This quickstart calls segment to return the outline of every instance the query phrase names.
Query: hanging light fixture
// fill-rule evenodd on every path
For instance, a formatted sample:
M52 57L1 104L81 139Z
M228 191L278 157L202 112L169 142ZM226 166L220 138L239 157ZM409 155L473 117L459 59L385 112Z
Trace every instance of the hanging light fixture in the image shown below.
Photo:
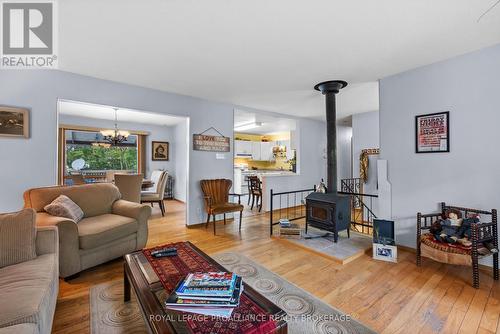
M100 142L98 139L98 134L96 134L95 139L95 141L90 144L95 147L100 147L107 148L111 147L111 144L109 143Z
M102 137L103 135L103 140L104 140L114 145L121 143L127 140L127 137L131 134L127 131L119 130L117 124L117 114L118 108L113 108L115 113L115 126L113 130L102 130L101 133Z

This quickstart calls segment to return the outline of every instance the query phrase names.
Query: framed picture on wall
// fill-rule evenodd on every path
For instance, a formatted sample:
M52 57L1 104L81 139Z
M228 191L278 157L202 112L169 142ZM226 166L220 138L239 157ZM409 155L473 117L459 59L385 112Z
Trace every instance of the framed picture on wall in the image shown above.
M30 126L29 117L29 111L28 109L8 107L0 106L0 136L19 137L29 138L29 130Z
M152 141L152 160L155 161L168 161L169 159L169 142Z
M415 116L416 153L433 153L448 152L450 151L449 130L449 111L444 112Z

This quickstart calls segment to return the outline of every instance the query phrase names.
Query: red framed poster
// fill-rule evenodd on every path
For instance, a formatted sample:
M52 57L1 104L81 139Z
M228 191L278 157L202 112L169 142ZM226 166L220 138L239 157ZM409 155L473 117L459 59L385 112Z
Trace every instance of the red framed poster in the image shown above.
M416 153L433 153L448 152L450 151L449 136L449 111L444 112L415 116L416 122Z

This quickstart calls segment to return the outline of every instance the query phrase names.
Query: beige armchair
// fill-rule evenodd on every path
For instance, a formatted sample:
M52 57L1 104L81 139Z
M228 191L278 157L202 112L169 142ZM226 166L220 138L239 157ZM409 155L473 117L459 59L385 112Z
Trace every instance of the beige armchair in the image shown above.
M143 248L147 242L148 234L147 222L152 211L148 206L121 200L118 188L112 184L105 183L65 187L61 186L38 188L27 190L24 194L24 207L36 209L37 215L37 226L57 226L59 234L60 255L59 260L60 276L66 278L86 269L122 256L126 254ZM66 195L78 205L84 213L84 218L77 223L67 218L52 216L44 211L44 207L62 194Z
M147 190L141 192L141 203L151 203L151 205L154 203L158 203L160 207L163 216L165 215L165 211L164 196L166 185L168 177L168 173L164 171L153 171L151 179L155 184L154 190Z

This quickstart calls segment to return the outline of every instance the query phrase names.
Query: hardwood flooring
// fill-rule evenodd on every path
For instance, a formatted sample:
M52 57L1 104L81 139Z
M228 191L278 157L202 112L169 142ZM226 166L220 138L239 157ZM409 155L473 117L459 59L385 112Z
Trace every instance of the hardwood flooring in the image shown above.
M262 214L244 218L240 235L236 224L229 221L225 227L222 222L217 222L217 236L213 235L212 227L205 229L204 225L188 229L184 224L184 204L174 201L166 201L167 216L162 219L159 207L155 206L153 216L149 223L149 237L148 246L177 241L189 240L209 254L221 251L237 251L247 256L333 306L361 321L376 331L383 333L500 333L500 283L493 280L490 273L480 272L480 290L472 289L470 268L440 264L424 258L422 267L415 266L415 254L400 249L398 264L373 261L369 255L365 255L345 265L341 265L333 261L286 242L270 238L268 234L268 214ZM89 288L93 285L123 277L122 260L116 260L85 271L79 277L68 282L60 280L60 289L53 329L53 333L89 333Z

